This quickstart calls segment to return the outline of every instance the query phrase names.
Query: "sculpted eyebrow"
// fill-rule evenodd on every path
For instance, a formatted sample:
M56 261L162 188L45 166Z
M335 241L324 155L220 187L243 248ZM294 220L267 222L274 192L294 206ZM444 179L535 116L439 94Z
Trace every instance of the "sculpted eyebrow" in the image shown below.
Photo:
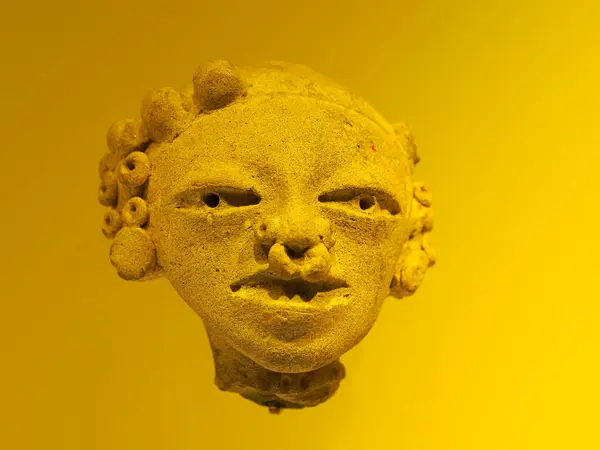
M176 191L177 195L188 191L200 189L235 189L245 191L254 190L253 186L255 183L253 178L247 177L240 173L235 173L231 174L227 173L216 173L218 174L198 175L197 177L191 178L188 182L181 185Z
M339 201L343 198L350 200L359 195L366 194L371 194L392 199L396 198L395 194L385 189L378 186L360 185L349 185L338 188L329 190L319 196L319 201Z

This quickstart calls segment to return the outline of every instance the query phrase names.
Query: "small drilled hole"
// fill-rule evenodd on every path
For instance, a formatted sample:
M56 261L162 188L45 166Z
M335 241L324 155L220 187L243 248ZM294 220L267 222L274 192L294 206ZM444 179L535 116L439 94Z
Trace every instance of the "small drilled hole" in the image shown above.
M137 209L135 205L131 205L130 210L133 213L135 213Z
M374 206L375 202L374 198L372 197L364 197L360 199L359 204L361 209L363 210L367 210Z
M211 208L214 208L218 206L220 202L220 199L218 195L213 193L211 193L204 196L203 200L206 205Z
M265 230L266 232L267 228L266 224L262 224L260 227L260 230L264 232Z
M135 163L133 161L129 160L130 161L127 161L126 165L129 170L132 171L135 169Z

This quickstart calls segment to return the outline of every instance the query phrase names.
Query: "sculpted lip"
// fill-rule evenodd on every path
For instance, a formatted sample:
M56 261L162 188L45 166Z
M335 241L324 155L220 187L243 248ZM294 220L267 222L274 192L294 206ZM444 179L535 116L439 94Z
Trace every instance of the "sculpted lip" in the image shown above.
M305 302L309 302L314 299L317 294L324 293L338 294L338 292L333 293L349 286L345 281L336 279L331 279L321 282L310 282L299 278L290 280L286 280L270 275L264 271L259 273L245 278L233 283L230 287L232 292L236 293L242 290L252 290L261 291L268 294L274 300L297 299ZM330 298L330 295L325 296Z

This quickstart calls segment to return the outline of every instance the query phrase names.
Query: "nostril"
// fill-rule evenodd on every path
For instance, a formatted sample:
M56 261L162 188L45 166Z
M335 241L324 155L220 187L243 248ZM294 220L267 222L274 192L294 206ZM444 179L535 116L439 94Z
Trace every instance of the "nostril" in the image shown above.
M301 248L299 247L294 247L286 245L285 248L286 254L292 259L299 259L303 257L307 249L306 247Z
M268 257L271 247L271 245L265 244L261 244L261 250L265 257Z

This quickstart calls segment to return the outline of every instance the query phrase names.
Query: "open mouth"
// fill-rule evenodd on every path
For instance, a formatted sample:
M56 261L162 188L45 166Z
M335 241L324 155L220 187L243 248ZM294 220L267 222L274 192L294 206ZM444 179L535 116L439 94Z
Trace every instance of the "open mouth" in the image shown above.
M332 280L321 282L311 282L301 279L284 280L264 273L260 273L233 283L230 287L232 292L237 292L243 289L265 291L273 300L288 299L301 300L308 303L321 293L330 293L339 289L349 287L344 280Z

